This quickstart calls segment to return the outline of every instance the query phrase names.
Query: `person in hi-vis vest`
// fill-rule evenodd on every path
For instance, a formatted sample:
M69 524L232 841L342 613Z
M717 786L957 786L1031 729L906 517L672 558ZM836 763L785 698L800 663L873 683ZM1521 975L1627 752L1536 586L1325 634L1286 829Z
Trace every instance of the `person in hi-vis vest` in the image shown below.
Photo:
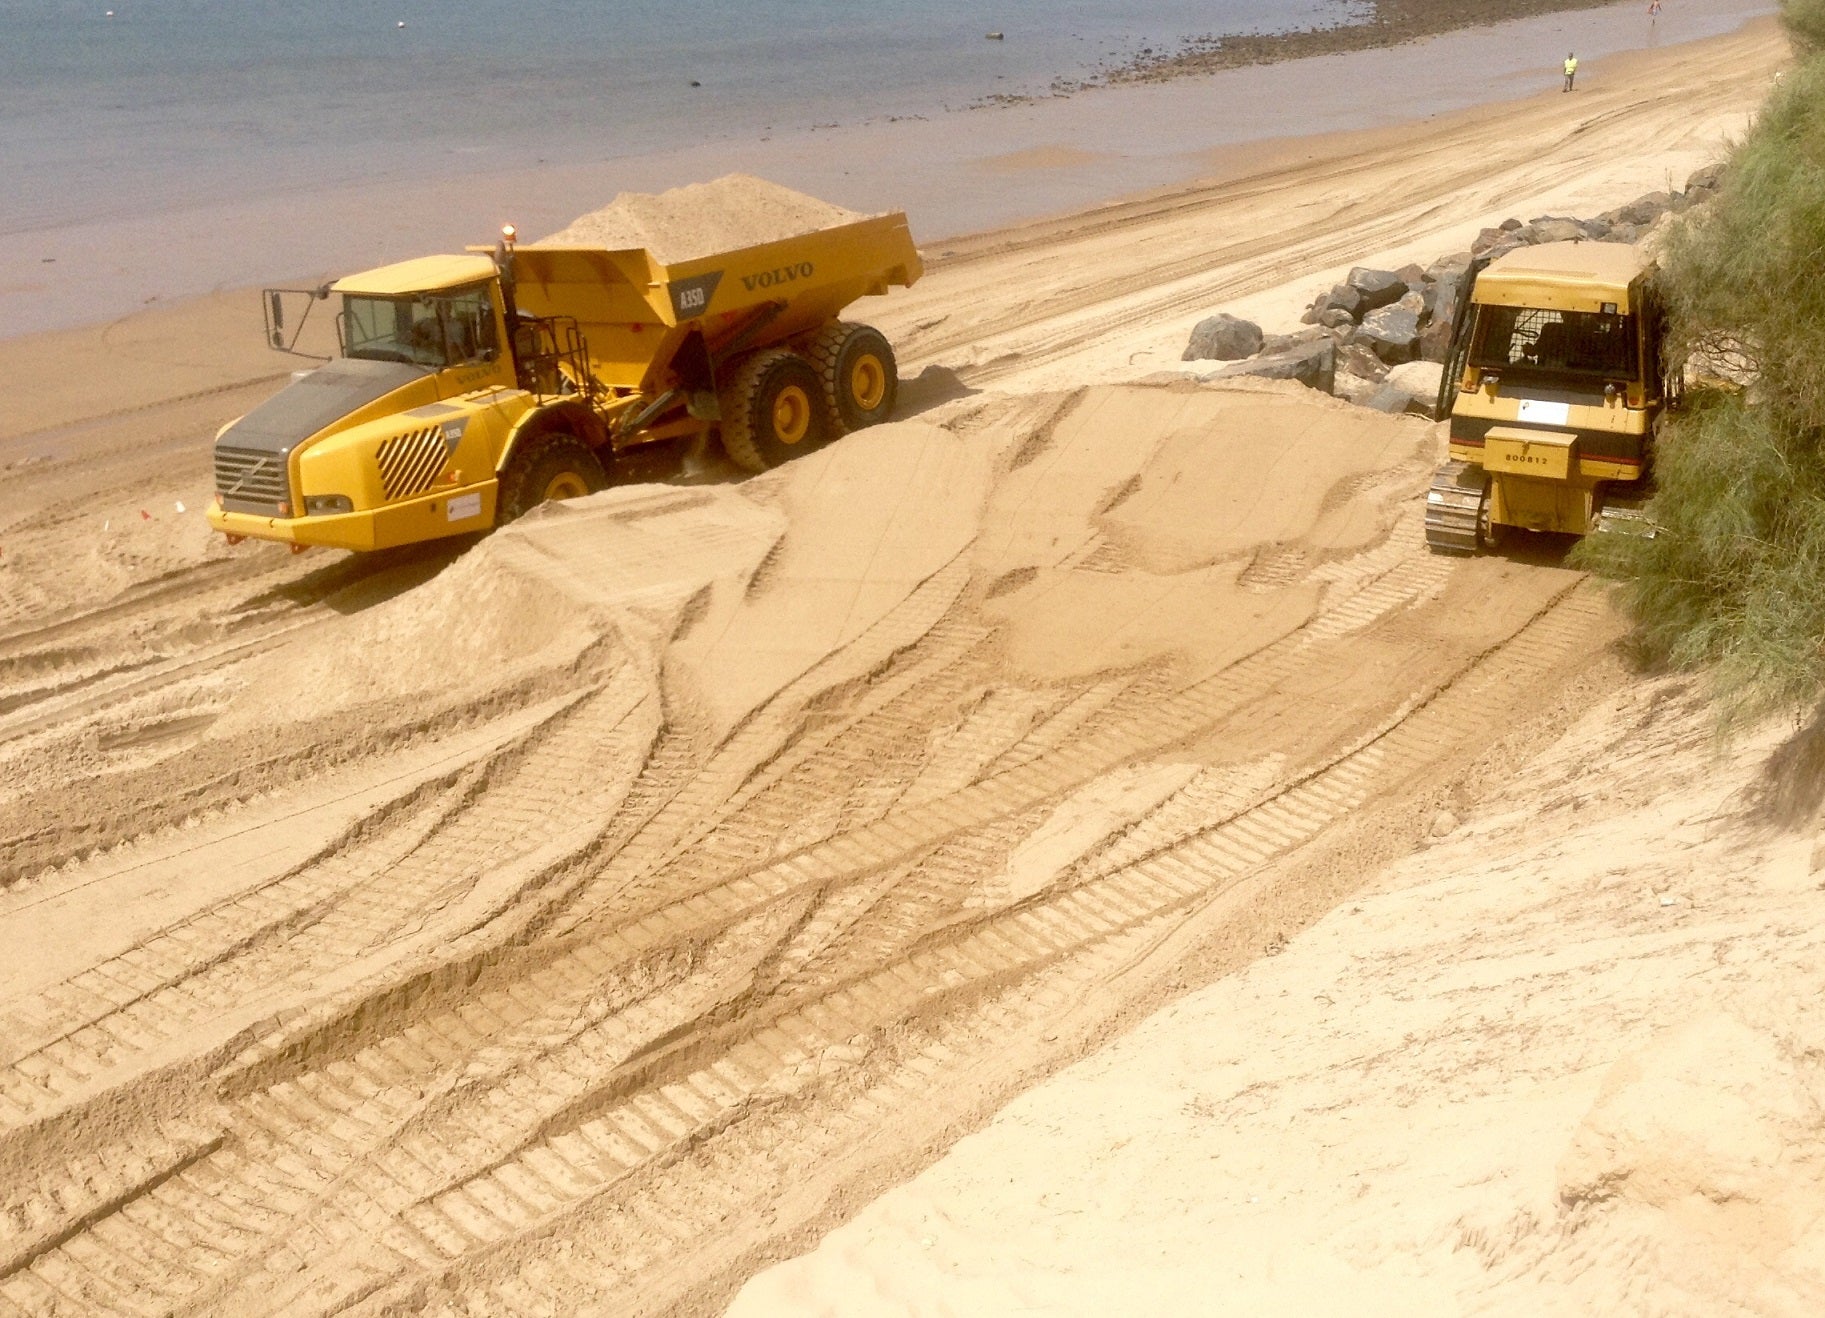
M1569 52L1563 64L1564 80L1563 92L1570 92L1573 88L1573 84L1578 64L1575 54Z

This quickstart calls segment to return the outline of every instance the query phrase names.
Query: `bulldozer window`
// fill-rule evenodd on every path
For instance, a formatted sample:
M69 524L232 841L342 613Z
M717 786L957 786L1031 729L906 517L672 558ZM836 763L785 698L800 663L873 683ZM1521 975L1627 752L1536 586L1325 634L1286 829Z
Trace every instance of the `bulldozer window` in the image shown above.
M394 298L345 295L343 317L346 357L412 363L436 369L494 357L497 346L492 302L485 287L456 293Z
M1470 355L1470 364L1502 372L1631 380L1640 378L1638 342L1633 317L1627 315L1488 305L1479 309L1477 332Z

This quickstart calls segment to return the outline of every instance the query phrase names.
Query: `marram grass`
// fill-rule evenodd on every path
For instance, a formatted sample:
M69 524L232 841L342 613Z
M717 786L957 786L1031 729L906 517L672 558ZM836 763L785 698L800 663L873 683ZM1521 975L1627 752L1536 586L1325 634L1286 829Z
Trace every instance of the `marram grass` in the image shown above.
M1780 82L1732 159L1719 196L1709 207L1682 216L1662 250L1660 279L1670 312L1673 358L1727 358L1747 387L1693 390L1662 431L1656 452L1656 492L1647 510L1660 529L1655 538L1589 537L1576 547L1571 561L1619 580L1643 658L1661 666L1710 670L1727 716L1740 718L1825 697L1825 273L1825 53L1825 0L1788 0L1783 16L1806 60Z

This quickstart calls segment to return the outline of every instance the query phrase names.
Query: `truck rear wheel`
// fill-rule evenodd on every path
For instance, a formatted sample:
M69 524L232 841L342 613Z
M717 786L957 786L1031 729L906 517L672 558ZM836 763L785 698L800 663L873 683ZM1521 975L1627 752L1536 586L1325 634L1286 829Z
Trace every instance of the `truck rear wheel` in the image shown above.
M833 435L839 435L887 420L897 396L897 367L893 351L885 336L871 326L838 322L827 324L811 342L807 354L820 376Z
M581 497L606 487L607 473L595 453L579 439L565 432L549 432L526 439L518 446L500 480L496 522L502 524L522 516L532 508L547 501Z
M739 365L720 399L722 443L730 458L740 467L757 472L775 467L795 456L821 447L830 435L818 374L805 359L787 349L775 348L754 354Z

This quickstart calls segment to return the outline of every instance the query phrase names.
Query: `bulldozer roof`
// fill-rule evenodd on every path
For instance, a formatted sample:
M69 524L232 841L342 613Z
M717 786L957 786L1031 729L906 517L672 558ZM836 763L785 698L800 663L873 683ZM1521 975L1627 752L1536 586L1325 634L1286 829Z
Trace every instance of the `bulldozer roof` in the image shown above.
M1520 248L1497 259L1478 277L1472 296L1479 303L1578 311L1633 310L1633 289L1653 265L1639 247L1626 244L1570 241Z
M343 277L331 286L334 292L393 297L415 293L432 292L470 285L492 278L496 273L493 259L482 255L437 255L408 260Z

